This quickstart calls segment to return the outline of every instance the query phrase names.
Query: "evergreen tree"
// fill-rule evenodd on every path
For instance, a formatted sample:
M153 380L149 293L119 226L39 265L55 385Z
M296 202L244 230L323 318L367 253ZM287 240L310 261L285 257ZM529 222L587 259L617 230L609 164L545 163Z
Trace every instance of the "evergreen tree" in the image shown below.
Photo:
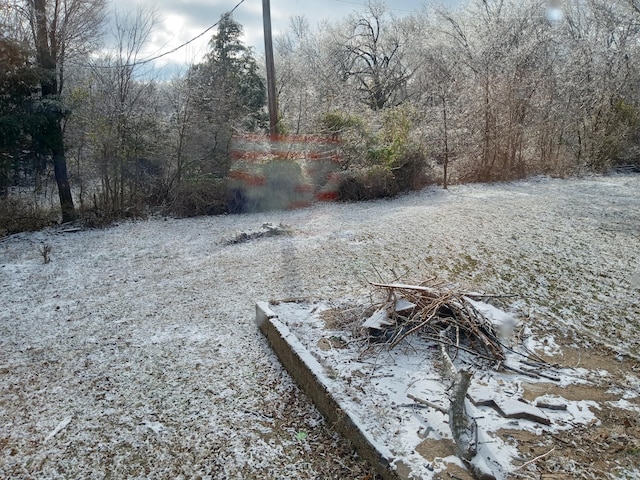
M226 14L221 18L217 32L210 41L210 51L207 55L204 62L194 67L193 77L202 89L202 98L205 108L213 109L223 114L234 127L254 130L264 128L266 119L264 109L266 102L266 90L263 80L258 73L258 67L251 49L243 44L240 38L243 32L242 26L234 20L231 14ZM216 105L205 105L209 101L214 101Z
M42 76L39 69L30 64L30 52L28 48L13 40L1 37L0 42L0 195L5 195L12 178L18 175L20 171L28 170L37 165L30 165L29 159L36 156L26 154L32 147L32 140L37 137L37 131L45 118L37 113L42 110L32 96L37 92Z
M203 62L194 66L189 70L185 83L188 100L185 104L189 111L181 112L180 117L189 118L188 138L183 138L180 145L181 161L180 178L186 175L194 181L207 175L220 179L226 176L231 165L229 153L231 138L234 132L246 130L253 131L264 128L266 121L265 107L266 99L266 92L263 80L258 73L258 67L251 50L243 44L240 38L242 34L242 26L233 20L232 15L228 14L222 17L218 26L218 30L209 43L210 49Z
M72 220L76 217L67 169L64 135L64 123L69 113L62 100L66 60L74 56L86 53L93 48L102 22L106 0L23 0L16 3L17 17L7 20L10 34L4 34L3 38L11 38L15 45L20 45L26 32L30 33L29 61L33 65L11 73L21 72L37 73L37 83L27 82L23 87L29 90L14 98L13 107L29 105L28 112L23 109L22 123L15 115L8 115L6 128L13 131L13 136L7 137L9 143L15 147L15 141L26 138L24 133L29 133L31 155L43 169L48 160L52 163L58 190L63 223ZM16 50L4 52L15 60ZM5 108L8 104L4 96L3 101ZM23 135L14 136L19 130ZM23 98L17 104L15 98Z

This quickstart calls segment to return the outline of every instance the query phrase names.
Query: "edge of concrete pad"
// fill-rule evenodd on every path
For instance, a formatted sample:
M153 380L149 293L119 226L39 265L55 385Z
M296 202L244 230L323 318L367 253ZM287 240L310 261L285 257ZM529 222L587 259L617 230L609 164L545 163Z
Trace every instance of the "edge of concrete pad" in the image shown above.
M320 364L300 342L284 323L279 320L278 315L271 310L268 302L257 302L256 307L256 324L267 339L282 364L305 394L310 398L332 427L349 440L357 450L359 455L367 461L384 480L401 480L406 477L398 471L403 465L391 465L394 459L391 451L382 446L376 444L367 432L358 427L358 423L347 409L343 408L338 400L332 395L330 386L333 381L324 373L324 369Z

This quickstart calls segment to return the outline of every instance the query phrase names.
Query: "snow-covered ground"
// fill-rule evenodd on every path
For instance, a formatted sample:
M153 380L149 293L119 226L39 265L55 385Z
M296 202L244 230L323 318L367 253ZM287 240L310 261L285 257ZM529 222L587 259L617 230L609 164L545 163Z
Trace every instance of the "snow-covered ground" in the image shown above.
M393 200L354 204L323 204L297 211L177 220L163 219L126 223L104 230L64 233L55 230L11 236L0 244L0 478L363 478L367 472L344 442L333 433L284 372L254 324L255 301L308 296L338 303L348 298L363 299L369 295L368 280L390 279L407 271L412 279L438 277L479 290L520 295L517 306L537 326L561 324L612 344L620 353L640 353L640 176L624 175L566 180L541 178L509 184L457 186L445 191L435 188ZM265 222L290 225L291 234L228 244L238 233L258 231ZM51 262L44 265L41 245L51 245Z

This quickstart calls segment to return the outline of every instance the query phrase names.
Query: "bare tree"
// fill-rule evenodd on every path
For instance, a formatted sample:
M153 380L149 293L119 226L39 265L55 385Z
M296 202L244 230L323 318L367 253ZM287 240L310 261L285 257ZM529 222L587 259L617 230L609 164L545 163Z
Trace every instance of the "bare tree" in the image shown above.
M356 96L350 88L345 88L345 84L337 76L335 66L335 50L332 46L334 38L332 32L335 26L323 21L313 30L305 17L298 17L291 20L289 31L286 35L276 38L277 65L276 69L280 112L282 127L285 131L296 134L314 132L318 127L318 119L321 115L336 109L343 109L355 112L367 107L354 100Z
M67 170L64 139L64 121L69 113L60 100L64 86L66 60L75 54L85 52L93 48L103 22L106 0L26 0L26 9L21 10L27 17L35 48L37 63L46 73L41 82L42 112L47 121L43 129L40 147L51 156L58 189L63 223L75 219L75 210Z
M379 110L390 104L399 105L406 97L405 88L413 72L406 60L406 52L415 29L410 19L401 20L390 15L382 2L370 2L366 12L349 16L345 21L333 30L333 45L336 73L342 81L352 85L361 96L363 101L373 110Z
M299 135L303 129L310 127L309 117L314 115L314 109L311 103L315 95L310 95L311 80L307 74L309 57L305 58L305 48L310 42L312 35L308 20L304 17L295 17L290 20L290 32L275 38L277 87L280 121L280 130L287 130L286 123L290 125L294 134Z
M189 77L189 72L185 77L179 77L172 80L170 87L167 91L167 98L171 108L171 126L174 140L172 158L175 163L168 171L167 186L170 191L176 188L180 188L188 160L187 148L189 132L194 114L194 94L193 83Z
M116 13L114 24L114 50L93 65L92 74L95 81L90 99L90 114L92 118L93 142L93 154L97 163L100 181L99 209L108 217L119 216L138 203L139 189L145 187L140 176L145 172L159 170L149 158L155 142L154 131L157 127L156 90L154 83L137 77L142 67L138 62L142 50L153 28L154 16L152 9L141 9L134 13Z
M434 106L440 110L440 148L436 149L435 157L443 168L443 188L448 189L449 173L449 166L454 153L451 149L452 111L455 95L454 91L458 78L457 59L448 52L441 50L431 49L427 54L424 60L428 78L426 81L430 83L427 87L430 94L428 101Z
M638 64L640 52L638 41L640 34L640 13L637 9L637 2L626 0L607 1L599 0L569 0L565 6L566 25L562 30L562 63L556 74L562 79L562 93L572 99L566 110L570 115L570 129L565 137L580 165L603 170L625 154L634 130L637 126L638 108Z

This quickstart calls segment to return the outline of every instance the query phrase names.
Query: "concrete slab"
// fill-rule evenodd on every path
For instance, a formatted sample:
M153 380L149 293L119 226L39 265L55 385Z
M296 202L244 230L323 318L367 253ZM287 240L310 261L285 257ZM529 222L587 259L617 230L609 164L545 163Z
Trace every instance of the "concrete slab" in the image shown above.
M550 425L551 421L543 411L537 406L505 396L503 392L496 392L492 391L487 388L480 388L476 385L468 391L467 396L475 406L479 407L481 406L495 408L504 418L528 420L546 425Z
M285 368L335 430L351 441L361 456L386 480L433 480L447 476L466 478L458 473L469 470L482 473L485 477L506 480L522 461L516 446L503 440L499 433L505 429L526 429L541 434L546 431L557 431L569 425L590 424L595 418L589 408L580 408L580 402L563 401L567 408L539 410L540 405L518 401L516 395L524 381L532 382L530 375L483 370L476 375L468 392L467 408L478 424L478 453L469 464L461 461L452 442L447 412L431 406L448 404L447 384L438 370L439 354L433 343L415 335L407 348L390 349L373 347L368 353L362 351L361 343L352 341L355 324L338 324L340 310L321 301L285 301L271 303L261 302L256 305L256 321ZM429 402L426 407L415 399ZM457 358L464 365L465 358Z
M351 441L361 457L371 464L371 465L384 480L404 480L409 478L402 473L402 465L394 464L394 457L388 449L376 444L367 432L361 430L349 411L332 394L332 380L327 376L323 367L300 342L287 326L278 319L278 315L274 313L266 302L258 302L256 306L256 322L261 332L265 335L282 364L306 395L308 395L333 428Z
M551 422L544 412L537 407L511 398L499 397L495 399L495 403L498 410L504 418L524 419L547 425L551 425Z

